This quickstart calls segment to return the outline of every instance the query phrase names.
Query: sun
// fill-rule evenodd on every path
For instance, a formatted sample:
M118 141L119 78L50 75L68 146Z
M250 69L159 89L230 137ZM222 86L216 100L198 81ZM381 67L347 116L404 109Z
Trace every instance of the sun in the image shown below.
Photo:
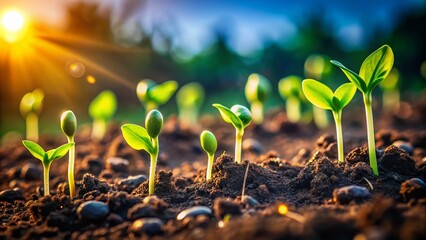
M24 14L17 10L6 10L0 17L0 31L2 38L8 42L12 43L22 39L25 34L26 30L26 20Z

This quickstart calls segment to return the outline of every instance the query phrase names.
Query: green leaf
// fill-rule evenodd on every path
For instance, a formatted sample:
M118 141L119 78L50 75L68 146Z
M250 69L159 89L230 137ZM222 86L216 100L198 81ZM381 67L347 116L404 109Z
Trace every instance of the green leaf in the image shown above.
M117 102L115 94L111 91L107 90L105 90L95 97L95 98L91 103L89 107L89 112L90 116L94 119L102 119L106 121L110 119L115 114L117 106Z
M137 86L136 91L138 97L141 102L145 102L151 99L149 99L148 91L153 87L157 84L153 81L149 79L144 79L139 82Z
M150 154L154 154L154 148L151 143L150 138L146 129L140 126L133 124L124 124L121 128L123 136L126 141L129 145L131 147L134 149L138 150L142 150L142 149L146 151Z
M249 76L245 87L245 95L249 103L257 102L264 103L269 95L271 91L272 88L270 83L268 79L265 77L259 74L254 73Z
M339 88L338 87L334 93L334 97L335 97L339 100L339 104L340 106L338 110L340 110L344 108L350 102L354 96L356 92L356 86L352 83L344 83L346 84L342 84Z
M196 82L192 82L185 85L181 87L178 91L176 95L176 101L177 103L179 108L191 107L200 108L204 100L204 89L201 84L200 84Z
M149 98L151 99L159 105L162 105L166 103L170 99L177 89L179 84L175 81L168 81L161 84L151 87L148 91Z
M219 111L224 121L233 125L236 129L241 130L243 129L243 124L240 118L233 112L228 108L220 104L213 104L213 106L217 108Z
M343 64L337 61L333 60L329 61L334 65L340 68L350 81L355 84L358 89L362 92L365 93L367 90L366 84L364 80L357 74L343 65Z
M22 142L23 144L29 151L34 157L42 161L43 161L45 153L44 149L41 146L34 142L27 140L23 140Z
M148 134L151 138L156 138L159 134L162 128L163 124L163 117L161 113L157 110L156 109L152 110L147 114L145 122L145 126Z
M77 120L73 112L69 110L64 112L63 112L61 116L60 125L63 132L67 137L74 137L76 131L77 125Z
M394 56L391 48L387 45L384 45L369 55L364 61L361 66L359 76L365 80L367 87L367 91L371 91L375 86L385 79L391 70L394 62Z
M240 119L243 126L243 128L245 128L251 123L252 119L252 115L250 111L247 107L237 104L235 105L233 105L230 110Z
M200 135L200 142L202 147L204 151L210 155L214 155L217 149L217 140L215 136L212 132L205 130Z
M299 76L291 75L280 80L278 84L278 90L280 95L283 99L291 97L295 97L299 99L302 99L303 97L301 80Z
M61 158L65 155L66 155L70 148L74 146L76 144L74 143L66 143L68 144L64 144L55 149L48 151L48 156L49 160L52 161ZM50 151L54 151L51 154L49 153Z
M333 94L332 90L325 85L321 83L318 81L311 79L305 79L302 83L302 88L305 95L308 100L313 104L321 108L328 110L333 110L334 108L333 98Z

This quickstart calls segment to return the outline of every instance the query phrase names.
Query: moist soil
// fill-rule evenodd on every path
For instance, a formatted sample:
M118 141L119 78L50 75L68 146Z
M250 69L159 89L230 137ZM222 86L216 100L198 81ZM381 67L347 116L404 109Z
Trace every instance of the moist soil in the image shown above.
M68 194L67 171L67 157L57 160L52 164L50 176L51 196L43 197L42 169L40 162L32 157L19 141L6 140L0 149L0 239L254 239L426 239L426 137L426 111L414 111L414 109L426 109L424 104L413 106L405 102L402 114L376 114L376 140L379 176L375 176L369 166L366 135L362 110L344 115L344 136L346 157L343 163L337 163L337 148L334 137L334 126L321 130L312 125L289 123L281 110L270 111L262 126L250 126L245 133L243 147L244 162L238 164L233 160L234 129L216 117L204 116L199 126L184 127L173 115L169 117L160 136L160 153L155 181L155 196L148 196L147 174L149 169L149 156L144 152L131 149L122 138L118 125L113 123L102 141L90 140L90 127L82 126L76 137L76 163L77 197L71 199ZM219 143L211 181L205 181L206 155L200 147L198 135L205 128L216 134ZM48 150L66 142L65 136L41 136L39 143ZM193 210L185 218L177 217L181 211L196 206L208 207ZM93 201L101 202L102 207L93 209L86 206ZM243 198L241 192L247 171Z

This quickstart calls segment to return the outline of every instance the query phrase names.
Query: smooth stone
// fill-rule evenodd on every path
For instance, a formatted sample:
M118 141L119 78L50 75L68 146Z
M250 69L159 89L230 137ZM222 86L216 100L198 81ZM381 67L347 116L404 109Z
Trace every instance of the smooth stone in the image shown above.
M400 193L404 198L406 200L422 198L426 197L426 183L422 180L419 178L412 178L402 183L400 189Z
M409 154L411 157L413 154L414 149L411 143L405 141L399 140L396 141L391 144L403 150Z
M245 195L241 197L241 203L244 203L242 204L250 206L252 207L260 205L260 203L254 198L248 195Z
M142 175L130 176L124 179L119 180L117 183L117 184L121 190L122 189L128 192L130 192L136 188L142 183L147 180L147 178L146 176L141 174Z
M143 203L138 203L131 207L128 211L127 218L130 219L135 220L135 219L151 217L155 217L155 211L150 205Z
M333 201L336 203L344 204L348 204L353 201L357 202L355 203L360 203L371 198L372 195L367 188L360 186L352 185L350 186L346 186L341 188L335 189L334 188L333 195Z
M177 220L182 220L188 217L193 217L201 215L212 216L212 211L209 207L201 206L195 206L184 210L177 215Z
M242 148L245 150L254 152L255 153L259 154L263 152L263 148L262 144L258 141L254 139L250 138L246 139L245 139L242 144Z
M163 232L163 228L162 230L164 224L160 219L156 218L143 218L141 219L135 220L132 224L130 228L130 231L138 235L142 235L144 233L151 236L154 235L159 234Z
M103 202L97 201L89 201L80 205L77 209L77 213L80 219L84 220L95 221L103 220L109 213L109 208L107 204Z
M112 170L116 172L127 172L128 170L129 165L129 161L126 159L121 158L117 157L111 157L106 160L106 168Z
M16 200L25 200L24 196L23 196L21 191L20 190L16 190L8 189L9 190L4 190L0 192L0 202L8 202L12 203Z
M42 178L42 172L37 165L31 163L27 163L22 167L20 176L22 179L31 180L37 180Z

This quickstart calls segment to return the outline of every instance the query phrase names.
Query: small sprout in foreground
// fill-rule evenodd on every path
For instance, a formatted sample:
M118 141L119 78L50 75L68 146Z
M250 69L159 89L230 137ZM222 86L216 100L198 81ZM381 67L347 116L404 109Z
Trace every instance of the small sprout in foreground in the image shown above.
M212 168L214 160L214 155L217 149L217 141L215 136L212 132L205 130L200 135L200 142L203 149L206 152L208 156L208 163L206 171L206 181L210 180L212 176Z
M251 106L251 111L253 118L253 122L256 124L262 124L264 117L264 107L266 100L268 96L271 92L271 85L268 79L262 75L254 73L254 74L249 75L245 88L245 95L247 100Z
M89 109L89 115L93 118L92 134L92 138L97 140L101 140L104 136L106 131L108 121L112 118L116 111L117 107L117 100L115 94L111 91L107 90L102 92L96 96L90 104Z
M70 148L74 146L74 143L69 143L62 145L59 147L55 149L50 150L46 152L41 146L34 142L27 140L23 140L22 142L23 144L35 158L36 158L42 161L44 172L43 171L44 187L44 196L46 196L50 195L49 184L49 174L51 163L55 160L61 158L67 153Z
M62 131L66 136L68 141L68 143L74 143L75 145L74 139L77 127L77 120L73 112L69 110L62 113L60 124ZM70 197L72 198L76 196L75 183L74 176L74 172L75 150L75 146L74 144L69 150L68 176L69 187Z
M284 204L279 204L278 207L277 212L281 215L283 215L288 217L300 223L303 223L305 221L305 217L302 215L295 212L291 212L288 208L288 206Z
M213 104L219 111L224 121L233 125L236 130L236 134L235 155L235 160L237 163L241 163L241 147L244 130L252 121L252 117L250 111L245 107L241 105L234 105L230 109L220 104Z
M333 114L336 126L336 130L338 150L338 162L344 162L344 154L343 139L341 118L342 114L342 110L352 99L355 94L356 90L356 86L351 83L346 83L342 85L333 93L332 90L325 85L318 81L311 79L307 79L302 82L303 90L307 99L312 103L320 108L327 110L331 110Z
M178 82L171 80L165 82L161 84L157 84L153 81L149 79L144 79L139 82L136 90L137 96L141 103L144 105L146 112L149 112L150 110L157 109L159 106L164 104L169 101L169 100L178 88Z
M375 175L378 175L378 171L376 155L375 139L373 118L372 105L372 92L375 87L387 77L392 68L394 61L394 56L391 48L387 45L384 45L372 53L366 58L362 64L358 74L346 67L340 62L333 60L330 62L340 68L350 81L355 84L358 90L362 92L365 106L366 118L368 141L368 145L370 165Z
M26 121L26 138L37 142L39 137L38 124L38 117L42 110L43 106L44 92L39 89L37 89L32 92L25 94L22 98L20 104L20 111L22 115Z
M399 72L397 68L393 68L390 72L389 74L379 85L383 91L382 102L383 106L383 110L386 112L392 112L396 113L399 111L400 107L400 93L398 88L399 78Z
M300 121L301 117L301 102L305 97L302 90L302 82L300 77L292 75L281 79L278 84L278 90L280 95L282 99L286 101L286 107L287 117L290 122L296 122Z
M132 124L124 124L121 128L123 136L125 140L129 145L131 147L136 150L145 150L150 155L150 159L149 184L149 194L152 195L154 194L154 184L156 168L157 161L158 157L159 149L158 135L160 134L163 124L163 116L158 110L154 109L149 112L146 117L145 122L145 128L138 125Z
M179 112L179 119L181 123L188 125L192 125L197 124L200 110L204 100L204 95L205 95L203 87L199 83L193 82L194 83L189 83L185 85L180 88L176 95L176 100Z

